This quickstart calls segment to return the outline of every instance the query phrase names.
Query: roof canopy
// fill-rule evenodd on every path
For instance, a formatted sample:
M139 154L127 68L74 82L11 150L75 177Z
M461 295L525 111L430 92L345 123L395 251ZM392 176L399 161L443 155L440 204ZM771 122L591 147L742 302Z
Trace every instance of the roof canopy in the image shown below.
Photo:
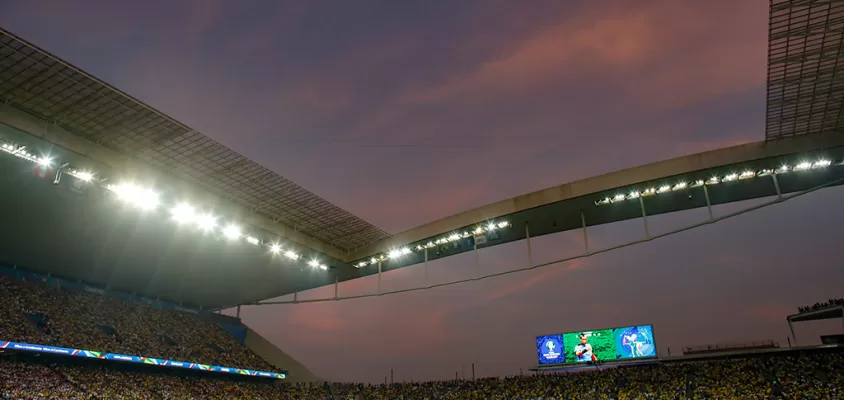
M273 221L278 222L344 251L348 251L387 237L387 233L321 198L298 185L117 89L97 79L49 53L0 28L0 100L61 127L72 133L132 158L143 161L205 188Z

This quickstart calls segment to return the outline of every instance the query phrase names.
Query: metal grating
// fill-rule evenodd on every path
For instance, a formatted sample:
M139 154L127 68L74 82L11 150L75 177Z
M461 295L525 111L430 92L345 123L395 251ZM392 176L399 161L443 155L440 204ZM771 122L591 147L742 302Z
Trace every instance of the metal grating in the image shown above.
M280 222L323 242L344 250L352 250L388 237L387 233L224 146L31 44L0 28L0 100L51 122L73 133L202 185L209 186L229 199L272 220Z
M844 131L844 115L841 110L844 105L844 62L842 51L844 44L844 0L771 0L768 62L766 133L767 140L790 136L835 131Z

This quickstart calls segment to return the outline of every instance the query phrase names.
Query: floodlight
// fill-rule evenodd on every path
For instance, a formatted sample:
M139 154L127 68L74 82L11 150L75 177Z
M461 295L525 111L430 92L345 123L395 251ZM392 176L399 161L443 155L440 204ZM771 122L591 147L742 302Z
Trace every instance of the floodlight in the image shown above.
M827 160L819 160L812 165L812 168L822 168L831 165L831 161Z
M681 182L677 184L671 189L675 191L684 189L689 185L685 182Z
M378 261L375 257L371 258L370 263L370 264L374 264L378 262Z
M281 252L281 247L279 244L275 243L273 243L270 247L270 252L274 254L277 254Z
M811 168L812 164L808 162L802 162L798 164L794 167L795 172L796 171L799 171L806 170L810 168Z
M475 234L479 234L484 232L484 228L480 226L479 226L473 231Z
M245 238L247 242L254 245L258 245L260 244L260 240L258 238L251 236L246 236L246 238Z
M720 181L718 177L716 176L714 176L712 177L706 181L706 184L709 185L718 184Z
M93 173L86 171L75 172L75 176L79 179L85 182L89 182L93 180Z
M492 231L496 229L497 228L495 224L493 223L489 223L486 228L488 231Z
M308 263L308 265L315 268L320 266L319 262L316 260L310 260Z
M411 253L412 252L409 248L405 247L404 247L400 250L402 254L402 255L406 255Z
M755 173L752 171L744 171L739 175L739 179L746 179L751 178L755 176Z
M625 199L625 196L621 194L618 194L613 197L612 201L615 202L621 201Z
M288 258L295 260L299 259L300 256L294 252L290 250L289 250L284 253L284 255Z
M194 209L189 205L183 202L170 210L172 218L178 222L188 222L193 221L196 217Z
M737 179L738 179L738 174L733 173L731 174L726 175L723 180L726 181L733 181Z
M235 225L232 224L225 228L223 232L229 239L235 239L240 237L241 235L241 231L239 227Z
M134 206L143 210L151 210L157 207L159 203L158 194L148 189L143 188L131 183L123 183L118 185L108 187L115 192L120 199Z
M505 228L509 226L511 224L507 221L501 221L503 222L499 222L498 225L499 228Z
M367 262L366 261L362 261L355 265L357 268L361 268L366 266L367 264Z
M774 171L777 173L786 173L790 170L790 166L785 164L783 165L782 165Z
M50 158L46 157L43 157L37 160L37 162L38 164L49 167L52 163L52 161Z
M402 254L400 250L396 249L389 251L388 256L390 258L397 258L401 256Z
M196 223L199 228L205 231L209 231L214 229L216 225L216 218L210 214L206 214L201 216L196 217Z
M455 233L455 234L450 235L448 238L450 241L456 241L460 239L461 237L460 235Z
M657 193L663 193L671 190L671 187L668 185L664 185L657 189Z
M640 193L637 191L632 191L627 197L627 199L634 199L640 197Z

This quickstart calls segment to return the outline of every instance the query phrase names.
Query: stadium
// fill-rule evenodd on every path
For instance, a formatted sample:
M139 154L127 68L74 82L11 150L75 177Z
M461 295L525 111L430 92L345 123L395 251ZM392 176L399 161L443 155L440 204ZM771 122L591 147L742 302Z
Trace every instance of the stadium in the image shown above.
M844 299L825 300L780 317L792 330L787 344L770 340L690 346L665 354L658 348L660 327L641 320L636 325L586 326L536 335L534 368L491 379L460 376L444 381L369 384L326 381L240 320L241 309L373 298L379 302L403 295L539 269L667 237L844 184L844 79L838 73L844 62L844 1L770 0L765 140L661 161L563 184L482 206L392 235L13 33L0 27L0 220L0 332L0 399L573 399L706 399L840 398L844 389L844 334L824 334L821 345L802 346L792 325L806 321L844 319ZM453 257L472 260L473 276L399 289L382 286L382 274L399 269L422 269L427 279L429 263ZM583 248L576 254L549 261L536 261L531 240L563 231L581 235ZM523 242L524 260L519 267L496 273L479 269L479 255L484 249ZM593 228L634 221L640 225L644 238L605 247L589 246ZM696 209L709 217L702 221L657 234L649 223L654 217ZM366 279L377 284L364 294L340 294L339 284ZM713 207L758 199L753 207L715 216ZM299 293L320 288L334 296L300 298Z

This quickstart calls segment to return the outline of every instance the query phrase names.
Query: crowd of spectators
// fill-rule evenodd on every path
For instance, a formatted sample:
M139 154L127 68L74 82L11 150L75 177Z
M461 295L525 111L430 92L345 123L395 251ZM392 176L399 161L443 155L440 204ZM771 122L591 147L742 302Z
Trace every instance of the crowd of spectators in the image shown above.
M596 366L576 371L487 379L380 385L341 384L297 387L279 381L214 375L179 373L156 367L152 370L128 369L109 362L90 360L86 364L58 362L54 358L16 356L6 353L0 360L0 399L116 399L212 400L219 399L345 400L512 399L773 399L839 399L844 388L844 352L793 352L752 357L625 366ZM193 315L91 294L65 291L35 282L20 281L0 276L0 339L7 340L263 370L274 369L213 322ZM801 311L843 304L844 300L834 299L811 307L801 307Z
M93 294L72 292L45 285L39 282L28 282L0 275L0 340L4 340L123 354L270 371L275 369L240 343L235 338L212 321L182 312L158 309L145 304L125 301Z
M112 399L215 400L219 399L292 400L413 400L453 399L457 400L504 399L534 400L567 399L647 399L651 400L700 399L840 399L844 385L844 353L795 353L787 355L772 355L743 358L680 362L622 367L601 366L575 372L538 374L503 378L380 385L336 384L329 389L321 385L299 387L276 381L236 380L210 376L191 376L118 369L111 364L95 365L50 364L29 359L22 361L0 360L0 399Z
M768 356L747 358L659 364L623 367L603 367L574 372L511 377L503 379L486 379L470 381L433 382L371 386L367 385L335 385L332 391L344 400L381 399L421 400L426 399L531 399L667 399L840 399L844 385L844 355L840 353L817 353L809 355Z
M799 313L817 310L837 306L844 305L844 298L838 298L836 299L831 299L826 302L822 303L818 302L813 305L809 306L799 306L798 309Z

